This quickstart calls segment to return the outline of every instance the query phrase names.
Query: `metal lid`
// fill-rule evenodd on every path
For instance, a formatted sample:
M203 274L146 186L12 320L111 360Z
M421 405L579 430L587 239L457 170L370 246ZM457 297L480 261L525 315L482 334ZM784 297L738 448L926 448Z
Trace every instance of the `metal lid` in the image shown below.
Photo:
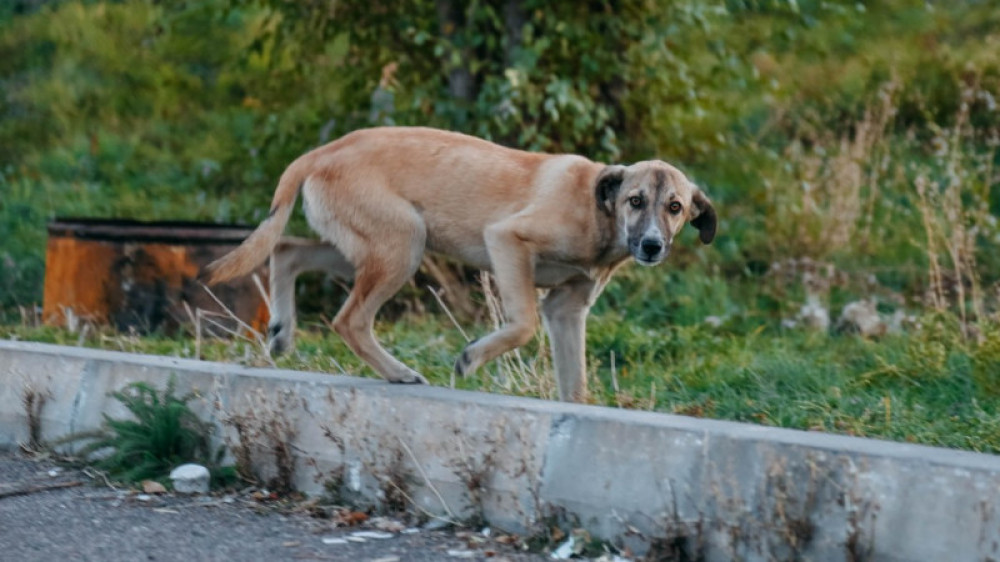
M58 236L82 239L124 242L145 242L171 244L217 244L240 243L253 231L254 227L235 224L223 224L189 221L143 221L128 219L107 219L59 217L49 222L47 227L50 236Z

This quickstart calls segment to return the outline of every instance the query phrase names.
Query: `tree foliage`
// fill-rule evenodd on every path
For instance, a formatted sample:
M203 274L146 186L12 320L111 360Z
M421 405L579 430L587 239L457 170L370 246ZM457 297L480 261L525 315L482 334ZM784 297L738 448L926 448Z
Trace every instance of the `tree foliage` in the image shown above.
M345 41L346 53L339 77L343 82L341 103L350 108L367 108L380 101L373 93L389 93L390 103L373 111L344 112L345 130L379 122L435 126L467 132L510 145L551 152L579 152L601 160L650 155L663 132L683 139L682 127L659 128L662 116L686 113L705 114L723 104L728 96L718 94L728 87L747 86L751 67L740 62L717 32L732 16L725 2L681 0L666 3L642 0L571 2L547 2L528 0L496 0L465 3L448 0L411 0L404 2L286 2L279 0L232 0L232 8L262 7L273 15L275 25L265 28L257 47L277 45L308 67L311 53L321 52L332 42Z
M996 98L1000 83L1000 50L988 48L1000 15L993 3L959 2L941 6L903 0L873 3L809 0L714 0L543 2L536 0L369 0L215 0L165 3L148 0L18 0L0 8L0 241L0 307L40 300L46 220L58 214L255 222L263 217L277 175L298 154L356 128L382 124L428 125L467 132L526 149L579 153L601 161L632 161L656 156L679 164L703 184L724 210L720 242L698 255L730 272L753 270L782 257L831 257L838 252L808 244L809 235L781 245L765 233L776 224L782 233L821 228L814 215L829 207L804 208L800 187L813 173L828 174L842 143L855 137L873 100L891 83L894 113L887 124L897 160L926 161L966 105L971 152L986 153L999 123ZM913 194L881 192L900 207L881 214L893 251L868 243L840 249L840 266L857 268L867 263L909 263L921 252L914 245ZM987 205L1000 212L995 185L986 179Z

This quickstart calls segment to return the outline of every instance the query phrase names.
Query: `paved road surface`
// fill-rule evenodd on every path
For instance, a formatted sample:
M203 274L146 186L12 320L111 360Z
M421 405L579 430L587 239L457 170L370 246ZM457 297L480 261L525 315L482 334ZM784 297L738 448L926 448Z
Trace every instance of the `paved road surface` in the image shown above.
M80 471L59 468L51 462L29 460L13 453L0 453L0 560L20 561L86 561L105 562L149 560L166 561L233 561L328 560L396 562L419 561L478 560L521 562L546 560L546 556L522 552L477 533L421 530L414 533L393 533L391 538L328 545L323 539L344 539L366 527L335 528L329 520L317 519L301 513L283 514L268 510L263 514L250 498L202 498L151 495L145 502L136 493L120 492L96 484ZM37 490L66 483L71 487Z

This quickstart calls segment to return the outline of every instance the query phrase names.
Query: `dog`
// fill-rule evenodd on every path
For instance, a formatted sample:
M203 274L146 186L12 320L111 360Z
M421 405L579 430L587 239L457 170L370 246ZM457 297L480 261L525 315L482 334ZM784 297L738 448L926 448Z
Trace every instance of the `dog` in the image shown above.
M375 314L416 272L426 251L442 254L494 274L506 319L504 327L466 345L455 364L455 371L464 377L498 356L525 344L534 336L539 314L536 288L549 289L541 302L541 317L549 334L560 400L580 402L586 400L585 325L589 309L617 269L631 259L647 267L665 260L676 236L687 221L698 230L701 242L708 245L716 234L717 218L710 199L676 168L658 159L626 165L603 165L577 155L525 152L455 132L418 127L386 127L358 130L300 156L281 174L268 216L239 247L206 267L208 285L247 275L271 255L270 285L273 317L268 327L273 352L291 346L295 319L293 286L298 273L319 268L354 285L331 325L357 355L391 383L427 383L426 379L388 353L373 336ZM300 190L308 225L321 237L320 241L281 238Z

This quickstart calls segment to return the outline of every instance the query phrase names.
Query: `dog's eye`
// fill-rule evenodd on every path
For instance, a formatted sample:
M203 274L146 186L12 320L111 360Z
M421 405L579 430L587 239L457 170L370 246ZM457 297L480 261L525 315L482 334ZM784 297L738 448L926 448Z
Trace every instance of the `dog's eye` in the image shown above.
M682 206L679 202L675 201L669 204L668 209L670 213L676 215L682 210Z
M639 196L633 196L629 198L629 202L632 207L637 208L641 207L643 201L641 197Z

